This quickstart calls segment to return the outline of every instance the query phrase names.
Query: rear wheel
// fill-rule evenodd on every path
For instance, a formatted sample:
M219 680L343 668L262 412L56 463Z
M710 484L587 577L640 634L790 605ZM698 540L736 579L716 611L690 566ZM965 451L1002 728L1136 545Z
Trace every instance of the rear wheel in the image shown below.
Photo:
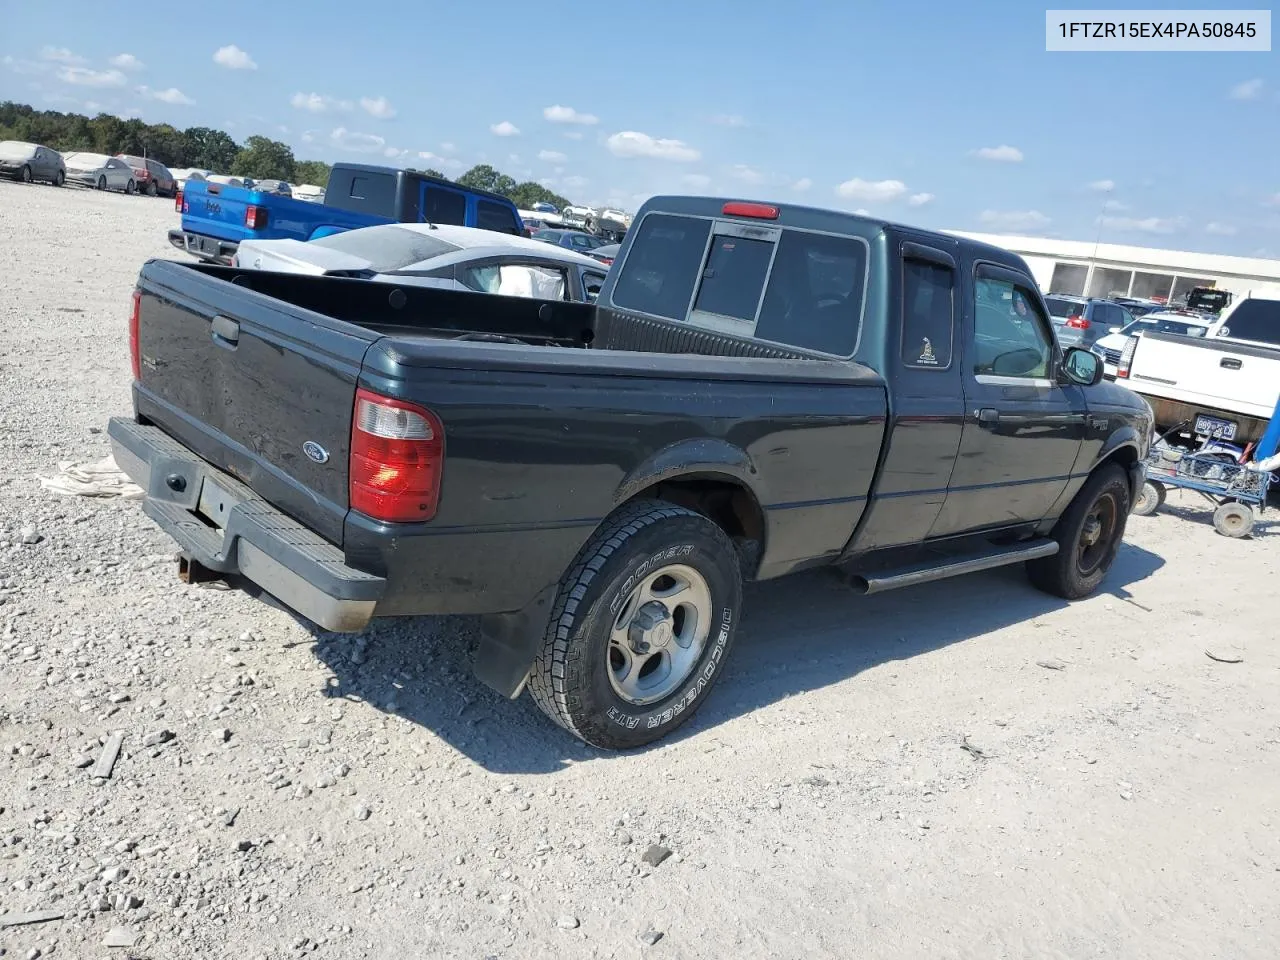
M1160 507L1165 503L1167 491L1164 485L1156 481L1146 480L1131 511L1134 516L1149 516L1157 512Z
M741 576L736 548L720 528L703 514L661 501L641 500L620 508L582 550L561 584L541 650L530 673L529 690L539 707L565 729L594 746L609 749L635 748L668 735L696 711L721 673L732 642L741 604Z
M146 192L148 196L153 197L157 196L158 192L157 186L154 180L150 180L147 186Z
M1048 593L1070 600L1080 599L1094 592L1104 579L1114 560L1122 540L1130 505L1128 477L1120 466L1108 463L1092 474L1057 523L1052 535L1061 547L1056 555L1027 562L1028 577L1036 587Z
M1213 516L1213 524L1217 532L1222 535L1233 538L1241 538L1246 536L1252 531L1255 521L1255 516L1251 508L1247 505L1236 502L1223 504L1216 509Z

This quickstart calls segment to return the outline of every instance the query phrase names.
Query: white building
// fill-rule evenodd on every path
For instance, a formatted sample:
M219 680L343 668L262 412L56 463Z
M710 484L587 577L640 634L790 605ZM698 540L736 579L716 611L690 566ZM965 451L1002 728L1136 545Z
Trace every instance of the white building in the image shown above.
M950 231L955 234L1001 247L1023 256L1043 292L1103 297L1120 296L1174 300L1197 286L1225 289L1239 296L1250 292L1280 295L1280 260L1260 259L1058 239Z

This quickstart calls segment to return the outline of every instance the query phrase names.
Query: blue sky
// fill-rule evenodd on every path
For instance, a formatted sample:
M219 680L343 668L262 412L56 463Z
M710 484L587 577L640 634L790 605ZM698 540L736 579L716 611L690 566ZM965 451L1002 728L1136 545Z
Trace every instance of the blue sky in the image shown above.
M1101 225L1101 240L1256 256L1280 256L1280 75L1274 53L1045 53L1044 6L1002 1L971 4L703 1L592 5L495 1L473 6L404 0L316 0L304 5L264 2L165 7L173 16L105 16L99 3L65 0L54 17L38 3L8 5L0 48L0 97L52 109L139 115L148 122L221 127L239 139L258 132L291 143L298 158L371 160L460 171L482 161L521 179L540 179L575 201L635 207L655 191L702 192L856 209L923 226L1094 239Z

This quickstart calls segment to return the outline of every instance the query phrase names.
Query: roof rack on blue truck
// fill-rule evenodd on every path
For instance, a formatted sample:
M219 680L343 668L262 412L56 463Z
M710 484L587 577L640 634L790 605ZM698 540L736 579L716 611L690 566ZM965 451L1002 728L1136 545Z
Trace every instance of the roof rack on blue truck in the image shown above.
M332 168L322 205L255 189L201 181L189 181L174 203L182 218L180 228L168 231L170 244L204 261L229 264L242 239L292 239L307 241L352 229L394 222L429 222L469 226L517 235L526 232L515 205L509 198L416 171L381 166L341 163Z

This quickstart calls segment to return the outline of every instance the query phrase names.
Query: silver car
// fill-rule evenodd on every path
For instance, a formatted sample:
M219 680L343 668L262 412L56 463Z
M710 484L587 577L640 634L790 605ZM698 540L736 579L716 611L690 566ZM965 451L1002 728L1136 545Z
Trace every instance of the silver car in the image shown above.
M128 194L136 193L136 184L132 168L124 160L96 153L80 152L66 155L64 161L67 180L100 190L118 190Z
M576 252L537 241L481 229L453 225L421 223L380 225L352 230L306 242L293 239L241 241L232 265L264 271L357 277L377 281L550 300L595 301L609 267Z
M65 180L66 176L63 160L58 152L42 145L18 141L1 141L0 146L0 175L29 183L38 180L46 181L60 187Z

